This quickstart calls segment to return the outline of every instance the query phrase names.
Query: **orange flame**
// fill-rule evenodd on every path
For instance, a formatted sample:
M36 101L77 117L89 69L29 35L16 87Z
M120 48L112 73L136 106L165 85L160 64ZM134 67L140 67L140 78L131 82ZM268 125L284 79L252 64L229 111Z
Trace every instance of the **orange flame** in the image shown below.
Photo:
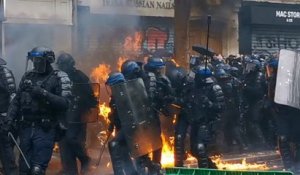
M223 160L222 160L221 156L212 156L211 158L212 160L216 165L218 169L225 170L267 170L270 168L264 163L260 164L256 163L247 163L245 158L243 159L241 163L229 163ZM162 135L163 144L162 153L161 163L163 168L170 167L174 167L174 137L169 137L169 140L166 140L166 136ZM192 156L193 155L188 154L186 162L190 163L189 164L188 167L192 164L197 164L197 159Z
M108 76L111 71L110 65L106 64L99 64L98 67L97 67L93 69L91 74L90 76L93 81L99 83L104 83L108 77Z
M136 52L140 51L143 39L143 37L142 32L138 32L138 31L136 32L132 35L130 35L125 38L123 46L124 52Z
M181 66L173 59L171 59L171 63L172 61L176 66L177 67Z
M173 147L174 143L174 137L170 137L168 142L166 139L166 136L162 134L162 138L163 144L162 152L161 163L162 167L174 167L174 151Z
M248 163L246 162L246 158L243 159L241 163L227 163L222 160L220 156L214 156L212 157L211 157L213 162L217 165L218 169L227 170L268 170L269 168L266 164L266 163L259 164L253 163L254 164Z
M123 63L127 60L129 59L126 58L121 56L121 58L120 56L117 62L117 68L120 73L121 71L121 67Z
M53 152L59 152L59 147L58 143L55 143L54 147L53 148Z
M108 117L110 112L111 112L111 108L108 106L107 106L105 102L103 104L99 104L98 106L99 110L99 114L102 118L103 117L107 124L109 123L109 121Z

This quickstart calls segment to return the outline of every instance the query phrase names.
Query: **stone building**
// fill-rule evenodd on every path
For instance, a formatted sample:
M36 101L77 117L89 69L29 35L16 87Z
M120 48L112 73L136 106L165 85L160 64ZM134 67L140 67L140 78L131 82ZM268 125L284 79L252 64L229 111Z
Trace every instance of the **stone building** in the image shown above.
M266 50L274 52L281 48L289 48L294 49L300 47L299 42L300 33L296 29L299 24L298 11L300 2L296 0L283 0L257 1L229 0L205 0L201 1L195 0L175 0L175 51L176 59L183 65L187 65L189 57L196 53L192 51L192 45L199 44L206 46L207 30L207 16L211 15L212 19L210 33L209 46L217 53L227 56L231 54L248 54L256 52L262 52ZM276 18L276 7L280 11L288 11L294 15L294 19L285 19L284 17ZM260 8L259 14L255 12L250 13L251 9ZM279 23L271 23L277 19ZM267 19L260 18L268 16L270 17ZM290 20L290 22L285 21Z

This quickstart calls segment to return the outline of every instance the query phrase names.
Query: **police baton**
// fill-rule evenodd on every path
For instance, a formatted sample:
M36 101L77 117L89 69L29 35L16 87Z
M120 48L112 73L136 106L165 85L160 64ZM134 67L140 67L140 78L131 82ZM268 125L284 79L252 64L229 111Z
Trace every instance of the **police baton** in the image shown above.
M105 141L102 147L101 148L98 158L96 164L96 166L99 166L100 162L101 162L102 156L104 152L106 145L109 139L112 134L112 132L109 132L109 133L106 140Z
M31 168L23 152L19 146L16 140L11 132L8 132L8 136L12 139L15 145L20 153L26 164L28 168L28 169L32 169Z

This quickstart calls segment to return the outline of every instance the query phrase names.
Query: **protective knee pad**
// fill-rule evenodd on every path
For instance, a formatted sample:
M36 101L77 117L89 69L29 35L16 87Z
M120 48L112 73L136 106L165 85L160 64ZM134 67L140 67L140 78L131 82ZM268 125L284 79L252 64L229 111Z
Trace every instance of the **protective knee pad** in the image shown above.
M32 175L45 175L45 171L38 165L35 165L33 166L31 171Z
M204 144L202 143L198 143L196 146L196 150L194 151L197 151L196 156L197 154L198 167L201 168L208 168L209 164L209 160L208 160L209 158L206 152L206 148Z

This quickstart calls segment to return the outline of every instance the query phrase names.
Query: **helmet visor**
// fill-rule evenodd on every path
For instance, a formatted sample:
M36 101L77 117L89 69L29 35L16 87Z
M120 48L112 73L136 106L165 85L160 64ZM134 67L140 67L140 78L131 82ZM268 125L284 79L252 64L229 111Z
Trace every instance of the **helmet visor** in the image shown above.
M252 63L247 63L244 71L245 74L250 73L250 72L255 70L256 66L256 64Z

